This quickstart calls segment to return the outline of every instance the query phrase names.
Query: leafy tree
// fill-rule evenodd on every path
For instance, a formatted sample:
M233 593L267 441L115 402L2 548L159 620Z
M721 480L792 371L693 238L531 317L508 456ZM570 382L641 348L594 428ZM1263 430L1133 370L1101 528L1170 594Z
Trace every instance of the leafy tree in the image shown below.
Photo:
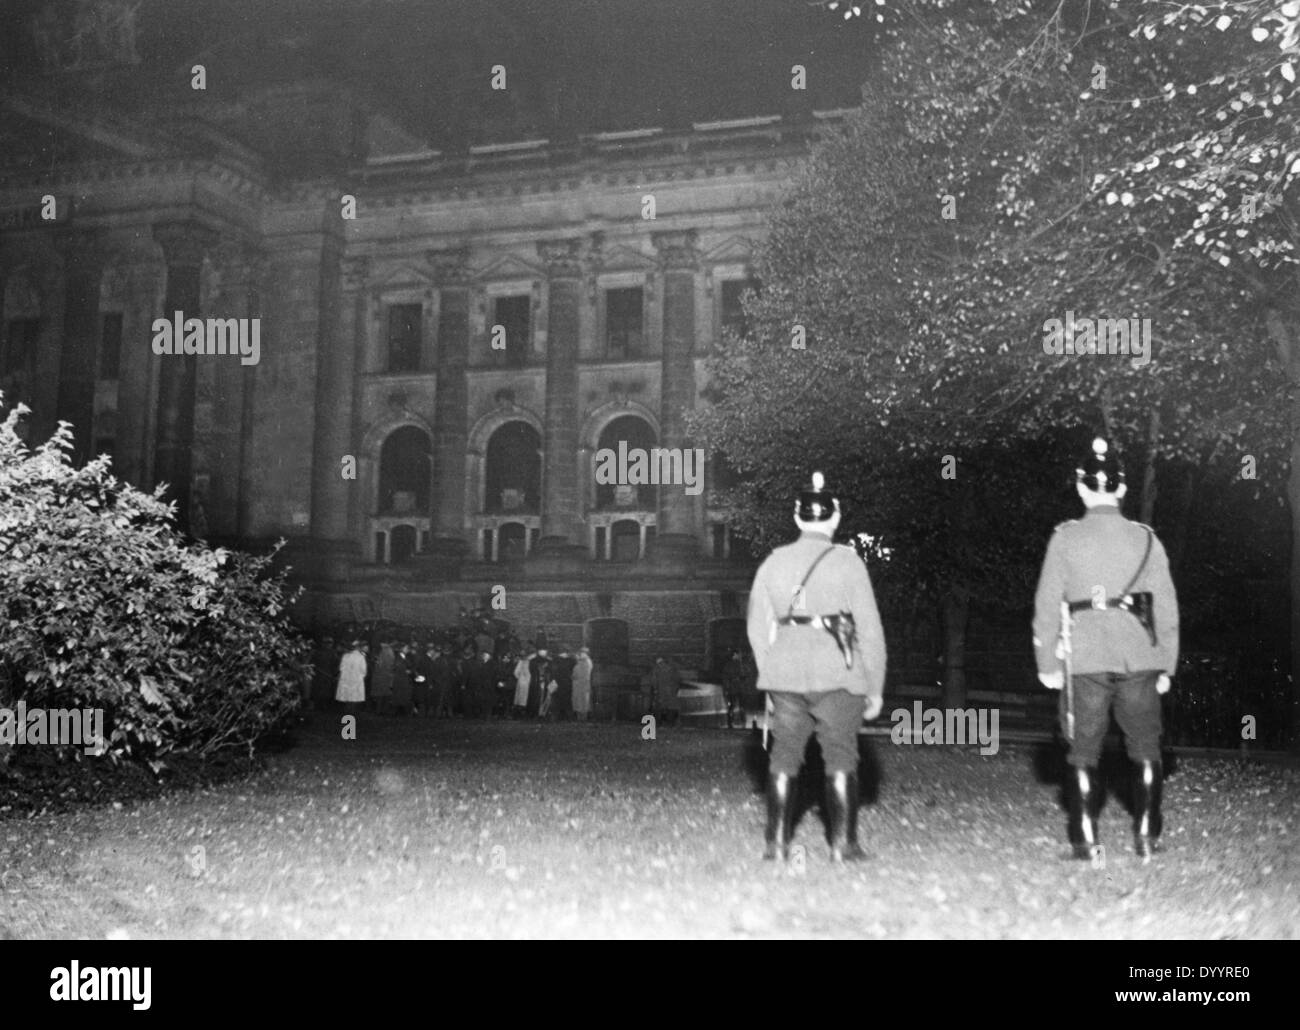
M25 406L16 405L0 426L0 695L31 707L106 710L106 752L111 760L139 760L159 772L173 751L209 755L231 746L249 749L295 710L305 669L305 644L294 637L286 622L287 597L283 575L268 576L269 557L258 558L186 542L175 528L172 507L113 478L104 455L78 469L70 463L71 433L66 423L46 442L30 450L15 431ZM61 759L82 760L81 748L66 746L56 751Z
M1215 78L1226 65L1239 77L1267 73L1248 34L1230 46L1193 44L1219 28L1190 21L1151 40L1148 24L1123 4L1023 3L990 5L935 0L893 5L895 40L864 88L865 103L842 134L821 146L779 210L758 263L763 291L750 299L751 339L732 342L711 367L713 408L697 418L697 430L751 478L744 499L751 504L797 478L811 456L836 455L844 470L872 468L897 507L891 527L919 534L921 578L959 596L989 592L971 590L997 531L957 547L952 526L926 519L936 506L965 506L963 476L992 477L1005 451L1075 439L1069 454L1095 430L1125 441L1143 518L1154 517L1158 469L1228 462L1249 450L1269 472L1279 467L1287 394L1275 360L1256 285L1223 274L1220 253L1187 245L1183 208L1173 203L1138 203L1121 178L1198 129L1199 112L1159 98L1171 75ZM1071 311L1090 318L1149 318L1153 337L1151 360L1046 354L1045 329ZM1258 205L1257 268L1286 277L1285 205ZM1016 496L1045 511L1061 483L1032 461L1023 463ZM971 456L942 500L934 495L939 457L960 452ZM1293 196L1294 175L1280 158L1270 195ZM860 508L874 503L864 489L852 496ZM1023 578L1024 568L1007 567L1003 580ZM1214 144L1194 151L1211 164ZM789 346L802 330L807 350Z

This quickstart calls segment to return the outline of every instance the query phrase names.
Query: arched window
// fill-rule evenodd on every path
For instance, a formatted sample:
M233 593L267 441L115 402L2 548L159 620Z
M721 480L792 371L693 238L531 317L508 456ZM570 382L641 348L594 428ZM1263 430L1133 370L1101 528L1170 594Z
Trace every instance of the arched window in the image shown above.
M488 441L485 465L485 510L490 513L515 512L537 513L540 509L541 463L541 439L537 431L528 423L516 420L508 422L496 429Z
M621 473L631 473L638 454L644 454L644 468L648 476L651 472L650 456L657 443L654 431L644 419L633 415L625 415L612 420L600 434L596 459L599 463L609 458L619 473L617 484L596 482L596 508L603 509L653 510L656 506L656 485L625 482ZM626 469L620 462L620 453L626 453Z
M427 514L430 506L430 443L427 433L415 426L405 426L396 430L387 437L382 445L380 457L378 508L380 514Z

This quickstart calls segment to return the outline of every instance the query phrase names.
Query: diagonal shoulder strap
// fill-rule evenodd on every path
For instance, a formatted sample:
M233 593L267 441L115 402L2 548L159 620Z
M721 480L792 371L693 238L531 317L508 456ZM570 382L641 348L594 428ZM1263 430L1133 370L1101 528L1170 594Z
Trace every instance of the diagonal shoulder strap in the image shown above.
M1128 584L1119 596L1123 597L1129 594L1138 581L1148 561L1152 548L1154 533L1150 528L1144 526L1147 535L1146 548L1141 562Z
M817 567L821 562L836 546L832 543L829 547L819 554L815 561L811 565L794 593L787 615L788 616L792 615L794 610L794 598L798 598Z

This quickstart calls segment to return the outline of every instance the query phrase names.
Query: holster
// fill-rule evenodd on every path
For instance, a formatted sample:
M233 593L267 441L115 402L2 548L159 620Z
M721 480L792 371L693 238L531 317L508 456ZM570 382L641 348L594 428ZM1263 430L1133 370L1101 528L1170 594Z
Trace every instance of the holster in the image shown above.
M1124 600L1130 603L1120 606L1133 614L1147 631L1151 643L1153 647L1157 646L1158 642L1154 621L1153 596L1151 592L1128 594Z
M841 611L839 614L821 616L822 626L832 635L845 661L846 669L851 669L853 662L853 652L856 639L856 625L852 613Z

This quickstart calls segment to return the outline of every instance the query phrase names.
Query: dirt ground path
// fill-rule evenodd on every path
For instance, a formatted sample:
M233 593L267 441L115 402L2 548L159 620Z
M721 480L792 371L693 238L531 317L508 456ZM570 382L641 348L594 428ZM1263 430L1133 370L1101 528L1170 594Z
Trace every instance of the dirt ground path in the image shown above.
M1299 769L1222 760L1183 759L1167 781L1165 852L1145 868L1133 856L1121 799L1111 797L1101 820L1108 861L1099 871L1064 860L1064 813L1042 749L1005 744L997 755L873 739L864 743L868 779L860 827L872 861L845 868L829 864L816 797L796 828L797 860L785 868L760 861L763 807L753 767L760 758L745 733L668 727L644 741L638 725L437 722L362 717L357 740L340 740L337 718L316 716L299 742L254 779L153 801L0 821L0 929L15 938L701 937L1034 938L1294 938L1300 934Z

